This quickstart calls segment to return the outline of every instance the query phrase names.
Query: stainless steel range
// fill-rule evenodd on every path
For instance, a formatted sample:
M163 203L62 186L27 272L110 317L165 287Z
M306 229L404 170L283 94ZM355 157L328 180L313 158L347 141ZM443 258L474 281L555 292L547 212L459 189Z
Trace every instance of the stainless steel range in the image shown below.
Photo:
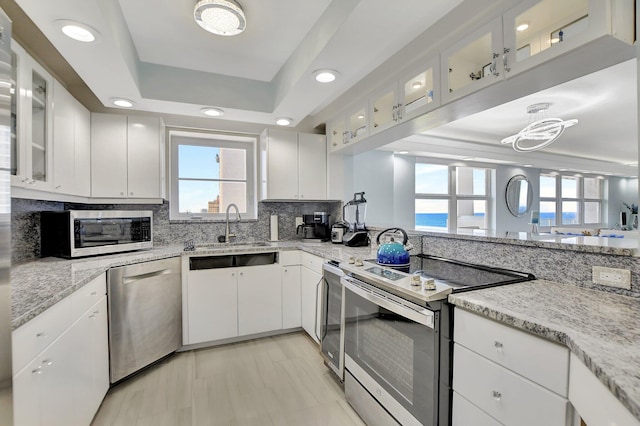
M535 279L533 275L519 272L466 263L425 255L416 255L410 257L410 266L396 269L379 265L372 261L364 261L361 266L345 263L339 265L348 274L341 279L344 287L345 393L348 401L369 425L418 425L441 426L450 424L450 412L453 312L447 301L447 294Z

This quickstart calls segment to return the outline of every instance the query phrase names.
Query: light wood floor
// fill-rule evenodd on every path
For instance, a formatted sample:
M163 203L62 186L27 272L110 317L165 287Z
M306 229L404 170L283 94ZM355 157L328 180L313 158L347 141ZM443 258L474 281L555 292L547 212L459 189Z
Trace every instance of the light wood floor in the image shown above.
M110 390L92 424L132 426L137 425L170 426L193 425L296 425L329 425L333 426L364 425L346 401L342 390L323 363L316 344L301 332L212 348L179 353Z

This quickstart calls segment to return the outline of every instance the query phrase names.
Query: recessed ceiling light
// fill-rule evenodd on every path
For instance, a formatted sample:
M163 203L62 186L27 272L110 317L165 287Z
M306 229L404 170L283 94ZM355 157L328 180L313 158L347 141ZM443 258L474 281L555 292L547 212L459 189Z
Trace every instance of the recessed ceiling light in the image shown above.
M316 81L323 83L329 83L335 81L337 77L338 73L337 71L328 69L322 69L314 72L313 74Z
M124 108L130 108L134 106L134 102L130 100L123 98L116 98L112 100L112 103L116 106Z
M210 107L206 107L201 109L201 112L205 115L212 117L219 117L223 115L224 115L224 111L222 109Z
M294 121L290 118L282 117L281 118L277 118L275 122L276 122L277 125L282 126L288 126Z
M80 23L75 21L67 20L58 20L54 22L59 26L61 31L68 37L74 40L85 43L90 43L95 41L99 37L99 32L93 28L85 24Z
M422 87L422 83L418 81L412 83L412 88L417 89L421 87Z
M516 28L517 31L521 32L525 31L529 28L529 24L527 23L520 23Z
M242 8L235 0L201 0L194 6L194 18L198 25L207 31L217 35L228 36L233 36L242 33L246 27L246 18Z
M523 167L532 167L535 165L531 164L524 164Z

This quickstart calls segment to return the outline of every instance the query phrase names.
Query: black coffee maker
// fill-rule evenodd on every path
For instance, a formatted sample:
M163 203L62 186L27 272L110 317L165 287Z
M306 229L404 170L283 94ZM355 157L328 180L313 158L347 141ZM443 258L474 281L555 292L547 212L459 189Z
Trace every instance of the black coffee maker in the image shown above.
M329 218L329 214L325 212L314 212L314 214L307 214L303 215L303 224L299 225L296 230L296 234L302 234L303 239L313 239L323 241L329 241L331 236Z

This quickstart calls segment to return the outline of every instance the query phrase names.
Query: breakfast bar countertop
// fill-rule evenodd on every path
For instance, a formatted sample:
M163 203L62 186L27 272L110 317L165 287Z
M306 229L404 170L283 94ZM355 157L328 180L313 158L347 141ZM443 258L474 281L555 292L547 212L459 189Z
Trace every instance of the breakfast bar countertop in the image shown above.
M448 301L461 308L559 343L568 347L636 418L640 420L640 299L549 281L538 280L450 295Z

